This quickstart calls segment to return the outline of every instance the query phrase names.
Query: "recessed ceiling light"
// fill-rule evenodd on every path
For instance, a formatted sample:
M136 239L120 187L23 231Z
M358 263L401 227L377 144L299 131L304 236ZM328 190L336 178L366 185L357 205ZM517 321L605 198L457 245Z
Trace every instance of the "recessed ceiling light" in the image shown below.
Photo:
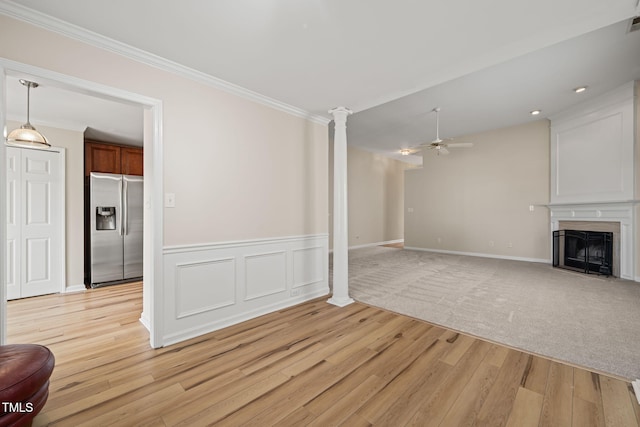
M536 116L534 115L539 115L541 112L541 110L534 110L529 112L531 113L529 114Z
M577 93L581 93L587 90L587 86L582 86L580 87L574 88L574 92Z

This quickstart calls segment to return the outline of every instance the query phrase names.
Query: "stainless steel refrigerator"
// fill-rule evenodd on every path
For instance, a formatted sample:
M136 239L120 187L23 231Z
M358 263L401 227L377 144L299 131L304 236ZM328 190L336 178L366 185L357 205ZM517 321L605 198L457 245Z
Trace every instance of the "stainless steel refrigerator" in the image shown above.
M134 280L143 276L143 177L135 176L92 172L90 177L90 284L92 288Z

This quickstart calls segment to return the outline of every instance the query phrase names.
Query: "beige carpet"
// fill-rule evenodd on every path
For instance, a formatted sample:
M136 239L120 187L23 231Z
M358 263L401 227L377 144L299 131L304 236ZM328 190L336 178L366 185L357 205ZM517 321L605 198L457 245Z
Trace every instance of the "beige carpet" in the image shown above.
M373 247L349 251L349 278L351 296L358 301L418 318L459 331L534 353L631 380L640 377L640 283L560 270L544 264L443 254L379 247Z

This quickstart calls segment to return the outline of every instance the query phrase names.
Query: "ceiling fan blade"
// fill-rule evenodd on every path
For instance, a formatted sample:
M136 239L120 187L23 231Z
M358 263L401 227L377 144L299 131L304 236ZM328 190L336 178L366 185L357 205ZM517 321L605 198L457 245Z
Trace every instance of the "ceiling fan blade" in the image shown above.
M447 147L460 148L468 148L473 147L473 143L469 142L460 142L458 143L451 143L447 144Z
M448 143L448 142L453 140L453 138L438 138L432 141L431 140L431 144L444 144Z
M438 155L448 155L449 153L449 152L444 146L440 146L437 151Z

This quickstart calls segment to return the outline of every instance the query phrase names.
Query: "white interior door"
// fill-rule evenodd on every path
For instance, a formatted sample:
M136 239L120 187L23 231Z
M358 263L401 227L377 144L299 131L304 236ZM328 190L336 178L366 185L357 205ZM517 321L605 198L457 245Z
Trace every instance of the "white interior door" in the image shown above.
M6 266L7 299L13 299L20 298L21 290L19 281L21 268L19 263L21 250L20 247L20 222L19 218L20 214L19 199L20 187L20 150L13 148L7 148L6 153L6 167L7 187L6 196L7 240L6 255L7 259Z
M27 149L7 147L8 164L15 162L18 172L6 172L14 176L8 176L8 206L13 207L13 219L8 215L8 249L7 254L8 274L14 274L11 284L8 288L8 299L19 298L58 292L62 289L62 273L64 253L58 249L64 246L61 242L64 219L61 215L61 205L64 201L62 195L62 177L59 153L55 151ZM13 201L9 200L13 193Z

